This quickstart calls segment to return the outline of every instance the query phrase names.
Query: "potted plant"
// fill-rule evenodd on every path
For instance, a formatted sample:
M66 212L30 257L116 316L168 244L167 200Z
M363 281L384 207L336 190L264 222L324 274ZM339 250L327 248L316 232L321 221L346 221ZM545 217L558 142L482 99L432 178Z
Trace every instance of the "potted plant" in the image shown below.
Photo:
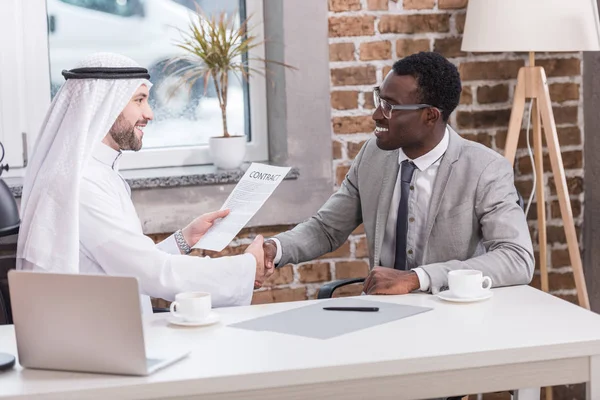
M248 80L252 72L265 75L266 70L266 63L272 63L292 68L286 64L261 58L249 58L249 51L262 44L256 37L248 32L248 26L251 16L240 23L239 27L235 26L236 14L228 15L224 12L211 16L207 15L196 5L196 13L191 16L189 27L185 30L179 30L183 38L175 44L186 53L171 60L168 65L184 63L185 67L180 67L174 72L180 79L178 87L184 83L191 87L199 79L203 80L205 93L211 79L213 83L221 111L223 131L222 135L217 135L209 138L209 149L214 165L222 169L238 169L244 160L246 150L246 135L232 134L228 131L227 122L228 81L230 72L236 74L240 79ZM259 61L263 67L257 68L248 66L250 60Z

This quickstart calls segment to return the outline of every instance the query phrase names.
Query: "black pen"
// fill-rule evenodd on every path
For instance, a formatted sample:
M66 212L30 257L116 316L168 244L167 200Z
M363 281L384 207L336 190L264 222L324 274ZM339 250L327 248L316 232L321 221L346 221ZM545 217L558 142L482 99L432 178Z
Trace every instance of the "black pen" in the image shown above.
M338 311L355 311L370 312L374 312L379 311L379 307L326 307L322 308L325 310Z

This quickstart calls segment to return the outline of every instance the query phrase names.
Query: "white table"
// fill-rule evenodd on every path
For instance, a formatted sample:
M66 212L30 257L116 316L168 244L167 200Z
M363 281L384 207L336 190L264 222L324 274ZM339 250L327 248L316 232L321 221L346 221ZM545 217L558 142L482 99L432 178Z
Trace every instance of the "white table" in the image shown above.
M232 323L306 305L312 301L220 309L221 323L209 327L195 328L174 327L166 323L165 314L156 314L148 319L147 339L151 346L174 349L189 346L194 350L189 357L148 377L130 377L22 369L18 367L0 375L0 398L37 399L161 399L175 397L182 399L351 399L377 398L382 399L417 399L584 382L588 382L588 399L600 399L600 316L527 286L494 289L494 297L481 303L463 304L446 303L431 295L417 294L402 296L369 297L365 299L430 307L434 310L397 321L326 340L320 340L268 332L249 331L226 326ZM16 354L13 326L0 326L0 351Z

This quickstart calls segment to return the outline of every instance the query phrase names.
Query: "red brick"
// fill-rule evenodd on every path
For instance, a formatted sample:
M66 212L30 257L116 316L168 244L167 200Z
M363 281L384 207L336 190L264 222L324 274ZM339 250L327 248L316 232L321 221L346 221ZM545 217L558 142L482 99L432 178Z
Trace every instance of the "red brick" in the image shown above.
M408 15L383 15L380 20L379 25L379 33L404 33L408 34L432 32L449 32L449 14L410 14Z
M368 258L369 256L368 246L367 239L363 237L356 243L355 253L355 257L358 258Z
M364 66L341 68L331 70L331 77L333 86L361 85L376 84L376 68L373 66L367 65L369 66Z
M458 9L465 8L467 5L468 0L439 0L438 4L438 8L441 9Z
M335 91L331 93L331 104L332 108L339 110L343 110L354 109L358 108L358 91Z
M433 9L435 4L435 0L403 0L403 7L405 10L414 9L420 10L423 9Z
M544 68L547 77L570 76L576 76L581 74L581 60L576 58L569 58L567 59L556 59L536 60L536 66L540 66Z
M463 86L462 89L460 100L460 104L472 104L473 100L473 96L472 89L470 86Z
M374 27L375 16L359 16L353 17L346 16L342 17L329 17L329 37L371 36L375 34Z
M367 6L368 10L377 11L387 11L389 8L389 0L367 0Z
M502 110L497 110L475 111L471 112L463 111L457 113L457 122L458 128L465 129L474 129L507 126L510 116L510 109L504 109Z
M566 244L566 238L564 232L564 228L561 224L561 226L547 226L547 239L548 243L561 243ZM576 226L576 234L578 238L581 238L581 229Z
M549 289L550 291L563 290L570 290L575 288L575 284L572 272L560 273L551 272L548 273ZM532 278L531 286L541 290L541 276L537 274ZM554 253L556 250L552 252L552 257L554 260ZM568 259L568 253L567 255L567 261Z
M252 304L256 304L275 303L296 301L307 300L306 288L302 287L303 288L287 288L267 290L254 292Z
M379 60L385 60L391 58L391 42L387 41L377 41L375 42L367 42L361 43L360 48L360 60L364 61Z
M373 93L372 91L370 92L363 92L364 100L363 108L366 109L373 109L375 108L374 103Z
M579 89L579 84L575 83L556 83L549 85L549 89L550 97L552 102L562 102L570 100L579 100L580 96Z
M336 168L336 183L339 187L343 181L351 166L341 165Z
M584 182L582 177L566 177L567 189L570 195L574 195L583 193L583 186ZM548 186L552 195L556 195L557 194L554 177L549 177L548 182Z
M445 38L435 39L434 46L434 51L442 55L447 58L459 57L466 56L466 53L461 51L462 37L451 37L449 38Z
M355 51L355 47L353 43L334 43L329 45L329 60L333 62L340 61L351 61L355 59L354 53Z
M466 18L466 13L455 14L455 23L457 31L460 34L464 33L464 29Z
M576 124L578 121L578 107L576 106L560 107L562 106L553 106L553 112L556 125L565 124Z
M361 9L361 4L360 0L328 0L329 7L329 11L337 12L350 11L356 11Z
M355 278L366 277L369 272L368 263L363 261L347 261L345 262L336 262L336 279L342 279Z
M460 63L459 68L461 79L465 81L478 80L499 80L516 79L520 67L524 66L524 60L512 60L510 61L490 61L480 62L482 61Z
M581 144L581 134L580 129L576 126L571 126L569 127L561 127L557 128L557 132L559 140L559 145L577 145Z
M334 160L343 158L342 157L342 151L343 143L337 141L333 141L332 146L332 157Z
M356 116L334 117L333 120L333 129L334 133L341 134L366 133L369 133L373 131L375 126L375 123L371 117L372 116L366 115L368 116Z
M287 265L276 269L273 275L265 282L263 286L269 287L287 284L291 283L293 280L293 270L291 265Z
M581 134L579 128L576 126L568 126L566 127L561 127L557 128L557 132L559 139L559 143L561 146L568 145L576 145L581 144ZM505 148L506 142L507 131L503 130L496 133L496 146L499 148ZM518 148L527 149L527 139L526 130L522 129L520 132L518 142ZM533 131L530 127L530 143L533 147ZM546 142L544 133L542 131L542 143L544 146Z
M354 159L366 141L362 141L357 143L353 142L348 142L347 146L348 152L348 158L352 160Z
M313 263L311 264L305 264L298 267L299 281L303 283L309 283L331 281L330 265L327 263Z
M420 52L426 51L430 50L430 39L398 39L396 42L396 53L398 57L403 57Z
M337 249L318 258L321 259L330 259L343 258L347 258L351 256L350 245L351 244L347 241L346 241Z
M565 170L572 169L578 169L582 168L582 153L579 149L574 151L570 151L562 152L563 165ZM531 163L528 155L524 155L517 160L518 164L518 168L521 174L531 174L532 170ZM544 171L551 171L551 167L550 160L548 154L545 154L543 158L543 163Z
M464 134L461 136L465 139L480 143L490 148L492 147L492 137L490 134L486 133L479 133L475 134Z
M579 304L578 302L577 295L555 294L555 296L561 299L577 305ZM558 397L554 395L553 399L585 399L585 395L581 397ZM556 393L555 389L557 388L553 387L553 393ZM545 400L545 396L544 395L541 399L541 400ZM546 391L542 391L543 394Z
M482 86L478 87L477 92L477 99L478 103L482 104L497 103L503 103L508 101L509 95L509 88L507 84L499 84L501 85L489 86Z
M572 214L574 218L581 216L581 209L582 211L581 202L578 200L575 199L571 200L571 206ZM551 218L555 218L559 219L562 218L560 207L558 200L551 202Z

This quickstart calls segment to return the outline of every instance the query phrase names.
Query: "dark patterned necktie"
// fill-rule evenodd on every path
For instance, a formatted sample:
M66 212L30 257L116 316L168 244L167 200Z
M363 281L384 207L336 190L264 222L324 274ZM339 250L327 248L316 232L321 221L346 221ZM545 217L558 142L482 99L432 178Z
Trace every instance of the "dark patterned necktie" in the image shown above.
M396 230L396 247L394 267L395 269L406 270L406 256L408 217L408 204L411 180L416 167L410 160L404 160L401 164L400 200L398 207Z

